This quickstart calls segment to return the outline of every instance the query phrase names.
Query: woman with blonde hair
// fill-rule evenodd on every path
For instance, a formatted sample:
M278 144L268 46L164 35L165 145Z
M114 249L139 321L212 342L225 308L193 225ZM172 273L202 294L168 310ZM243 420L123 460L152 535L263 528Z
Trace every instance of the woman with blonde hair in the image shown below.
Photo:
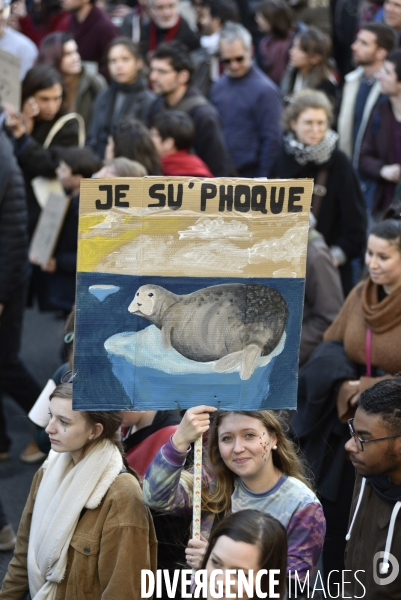
M316 566L320 556L325 534L325 521L320 503L310 488L301 462L292 443L285 434L279 414L272 411L237 412L219 411L215 414L210 428L210 413L216 412L215 408L203 405L187 410L176 432L161 449L148 469L144 482L144 501L151 508L181 516L192 514L192 475L184 470L185 462L192 442L210 429L208 440L208 454L202 469L202 540L190 540L186 553L187 561L192 568L199 568L207 546L207 541L215 520L229 513L245 509L258 509L278 519L287 530L288 544L287 570L296 571L301 580Z
M121 411L101 411L81 412L72 410L72 383L61 383L51 395L49 424L46 429L50 439L52 449L47 460L35 475L19 527L14 556L9 565L0 594L0 600L54 600L61 597L66 600L98 600L105 598L140 600L141 596L141 569L156 569L156 543L150 511L143 505L138 477L125 463L120 440Z

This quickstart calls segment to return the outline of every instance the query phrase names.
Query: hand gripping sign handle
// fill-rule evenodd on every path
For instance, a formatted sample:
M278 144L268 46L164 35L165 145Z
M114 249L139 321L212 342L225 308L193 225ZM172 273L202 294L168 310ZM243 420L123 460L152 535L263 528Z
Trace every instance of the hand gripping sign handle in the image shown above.
M193 514L192 533L192 537L196 539L200 539L201 529L201 500L202 478L202 435L196 439L194 447L194 474L193 497Z

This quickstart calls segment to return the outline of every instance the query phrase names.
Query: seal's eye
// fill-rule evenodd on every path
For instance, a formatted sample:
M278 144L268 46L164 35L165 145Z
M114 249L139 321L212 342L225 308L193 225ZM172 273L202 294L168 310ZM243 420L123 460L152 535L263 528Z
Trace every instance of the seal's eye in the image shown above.
M139 296L139 292L138 293L137 291L136 296Z
M155 295L153 293L149 293L148 295L149 297L153 297Z

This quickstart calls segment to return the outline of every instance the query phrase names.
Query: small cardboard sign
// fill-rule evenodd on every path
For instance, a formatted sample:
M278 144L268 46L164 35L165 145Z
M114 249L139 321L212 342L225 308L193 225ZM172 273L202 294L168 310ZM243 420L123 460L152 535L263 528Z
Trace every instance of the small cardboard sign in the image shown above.
M21 86L20 82L21 64L21 58L10 53L0 49L0 104L8 103L11 104L16 111L20 113L21 107Z
M69 198L64 194L51 192L49 199L39 218L31 243L29 252L32 262L42 265L45 264L52 258L65 217L69 204Z
M232 410L296 408L298 357L303 304L307 241L313 180L272 180L145 177L134 179L83 180L81 184L79 228L75 349L74 408L83 410L182 409L201 404Z

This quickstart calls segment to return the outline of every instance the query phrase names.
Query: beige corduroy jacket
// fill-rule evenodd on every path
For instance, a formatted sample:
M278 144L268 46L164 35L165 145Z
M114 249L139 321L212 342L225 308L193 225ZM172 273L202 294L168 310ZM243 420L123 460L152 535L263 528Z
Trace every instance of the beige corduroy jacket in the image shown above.
M69 547L67 570L57 589L57 600L141 600L141 569L156 571L157 557L157 543L151 515L148 508L143 504L141 488L135 477L128 473L122 473L117 477L96 509L86 511L78 523ZM9 565L0 594L0 600L23 600L29 590L27 566L27 553L31 520L36 496L43 474L42 467L34 477L29 496L19 526L14 556Z

